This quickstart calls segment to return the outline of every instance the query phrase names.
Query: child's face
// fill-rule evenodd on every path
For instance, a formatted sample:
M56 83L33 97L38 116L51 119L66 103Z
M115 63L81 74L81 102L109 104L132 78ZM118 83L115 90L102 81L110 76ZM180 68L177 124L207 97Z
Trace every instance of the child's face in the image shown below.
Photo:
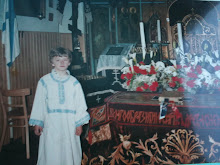
M69 58L66 56L58 57L60 56L55 56L52 60L52 65L54 66L55 70L59 71L63 71L67 70L67 69L70 64Z

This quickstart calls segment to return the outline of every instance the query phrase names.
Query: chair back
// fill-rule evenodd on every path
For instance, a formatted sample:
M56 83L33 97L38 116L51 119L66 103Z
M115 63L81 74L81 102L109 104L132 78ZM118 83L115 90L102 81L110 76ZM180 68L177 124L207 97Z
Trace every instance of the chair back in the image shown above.
M30 88L23 88L25 89L20 89L6 90L2 90L2 95L3 99L2 100L4 108L5 106L6 113L13 115L12 114L10 111L14 111L16 109L17 112L13 114L16 115L20 115L21 117L22 113L20 112L19 114L18 111L19 110L23 111L23 114L25 117L28 116L27 109L27 103L26 96L30 95ZM22 109L24 110L21 110Z
M0 141L0 152L6 136L6 132L9 127L15 127L22 128L21 131L22 139L23 143L26 143L26 156L28 160L30 157L29 135L29 127L28 122L29 116L27 107L27 103L26 96L30 95L30 88L25 88L23 89L3 90L0 89L0 98L1 108L3 116L3 128L2 135Z

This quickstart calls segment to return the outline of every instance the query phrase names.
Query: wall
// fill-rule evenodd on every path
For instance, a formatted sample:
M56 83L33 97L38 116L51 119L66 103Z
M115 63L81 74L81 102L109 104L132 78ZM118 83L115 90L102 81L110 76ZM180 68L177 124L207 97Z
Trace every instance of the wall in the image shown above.
M63 16L56 8L58 3L58 0L53 0L53 7L49 7L49 0L46 0L46 12L45 14L46 18L43 18L41 21L40 19L35 17L31 17L21 16L17 15L18 29L20 31L31 31L50 32L55 32L68 33L72 32L68 30L68 25L69 23L72 24L70 20L69 19L72 13L71 2L68 1L70 0L67 0L67 5L68 10L65 10L65 12ZM3 18L2 11L3 13L3 4L4 0L1 0L0 5L0 29L2 28ZM49 13L53 14L53 21L49 21Z

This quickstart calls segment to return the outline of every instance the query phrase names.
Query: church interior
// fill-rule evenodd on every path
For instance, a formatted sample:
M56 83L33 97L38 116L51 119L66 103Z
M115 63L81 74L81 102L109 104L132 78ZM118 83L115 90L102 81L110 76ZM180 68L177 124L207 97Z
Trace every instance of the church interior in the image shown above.
M38 81L44 75L51 72L52 67L48 61L48 54L51 49L59 46L69 49L72 53L72 62L69 67L70 74L77 78L82 86L90 117L90 123L83 126L83 133L81 137L82 155L82 165L129 165L136 164L143 165L150 164L154 165L165 164L201 164L205 163L216 164L220 163L220 104L219 100L220 84L220 2L213 0L39 0L39 11L34 14L34 7L25 13L24 1L14 0L14 7L20 29L22 25L21 15L38 20L40 25L48 25L44 22L47 18L51 26L55 26L54 20L58 20L58 15L51 12L57 12L62 17L54 31L35 30L18 30L20 53L11 64L6 59L6 45L0 40L0 92L0 164L20 164L27 165L36 164L37 159L39 138L35 135L32 127L28 125L25 136L25 128L17 128L9 129L9 125L5 123L6 115L4 111L3 96L5 90L26 89L21 92L27 92L25 103L28 114L31 111ZM18 104L22 100L12 100L12 102ZM0 32L0 39L3 35L3 28ZM29 26L35 26L31 21ZM14 124L23 123L19 121Z

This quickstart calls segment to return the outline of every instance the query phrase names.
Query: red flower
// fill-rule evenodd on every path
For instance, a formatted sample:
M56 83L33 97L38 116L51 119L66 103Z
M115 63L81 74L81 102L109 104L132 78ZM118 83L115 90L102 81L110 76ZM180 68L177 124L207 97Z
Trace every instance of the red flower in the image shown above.
M216 79L214 80L214 84L219 83L220 81L220 80Z
M141 91L142 93L143 89L142 87L138 87L137 86L136 91Z
M189 80L191 81L187 81L186 83L189 87L193 88L195 85L194 81L196 80Z
M214 67L215 71L216 71L220 70L220 66L216 66Z
M127 86L129 86L131 81L132 80L128 80L127 82Z
M178 80L181 85L184 81L184 78L179 78L179 80Z
M147 71L145 70L140 69L140 71L139 69L140 74L145 75L147 75Z
M195 72L195 69L191 67L191 69L190 67L191 72Z
M179 78L177 77L172 77L172 81L175 81L173 82L178 81L179 81Z
M138 63L141 65L145 65L146 64L142 61Z
M180 87L176 90L180 92L184 92L184 88L182 87Z
M158 86L158 82L153 82L151 86L148 88L152 91L156 91Z
M181 85L184 81L184 79L182 78L176 77L172 77L172 81L177 82L179 82Z
M151 69L149 74L156 74L156 72L154 66L151 66Z
M202 73L202 67L199 65L197 65L196 68L197 73L200 74Z
M150 88L148 87L150 86L146 83L145 82L143 88L146 89Z
M169 83L169 86L172 88L174 88L176 85L177 84L173 81Z
M125 78L125 74L121 74L121 77L120 78L124 80Z
M189 72L191 73L187 73L187 76L191 78L197 78L197 75L195 73Z
M181 65L177 65L177 69L181 69L183 67Z
M140 68L137 66L133 66L134 70L134 72L139 73L140 73Z
M125 75L127 78L128 79L132 79L133 75L134 74L128 73Z
M208 85L208 83L203 82L203 85L207 87Z

